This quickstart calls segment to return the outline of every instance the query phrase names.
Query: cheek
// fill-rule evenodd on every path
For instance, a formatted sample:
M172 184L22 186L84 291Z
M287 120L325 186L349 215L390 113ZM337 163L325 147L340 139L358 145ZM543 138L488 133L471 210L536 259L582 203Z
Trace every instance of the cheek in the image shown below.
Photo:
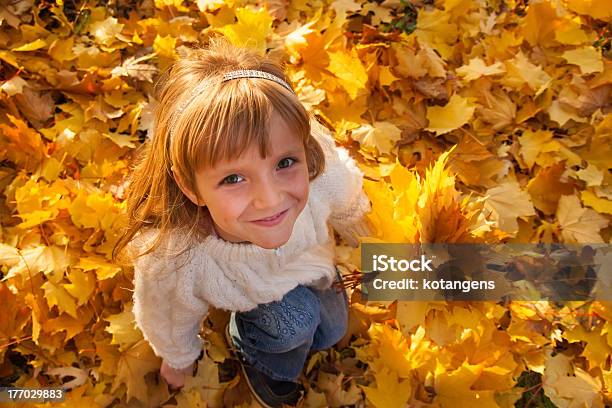
M308 170L304 168L304 171L297 174L293 179L290 185L292 193L295 197L305 202L308 198L309 190L309 185L310 183L308 175Z
M218 223L228 223L236 220L243 212L246 205L247 205L246 200L241 199L240 195L220 195L215 198L214 202L209 202L209 210L214 221Z

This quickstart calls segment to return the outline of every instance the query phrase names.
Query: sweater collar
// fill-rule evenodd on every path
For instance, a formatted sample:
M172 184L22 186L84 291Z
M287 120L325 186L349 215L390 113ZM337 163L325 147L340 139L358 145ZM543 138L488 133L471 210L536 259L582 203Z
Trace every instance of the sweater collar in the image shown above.
M267 249L251 243L236 243L224 240L218 235L213 226L212 233L205 238L199 245L204 248L217 259L227 261L237 261L241 262L248 261L252 261L255 259L266 259L274 257L279 257L287 251L291 244L291 237L288 242L278 248L272 249ZM295 228L298 223L296 222Z

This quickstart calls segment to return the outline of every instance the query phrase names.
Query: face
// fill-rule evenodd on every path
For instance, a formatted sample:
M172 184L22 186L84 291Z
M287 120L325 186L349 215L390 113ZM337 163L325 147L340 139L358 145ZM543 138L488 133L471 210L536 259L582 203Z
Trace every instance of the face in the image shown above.
M221 161L212 168L205 168L196 174L196 183L203 201L199 204L207 206L217 234L226 241L235 242L249 242L264 248L272 249L282 245L289 240L296 220L306 205L309 189L309 179L305 149L298 135L294 134L278 114L273 112L269 127L270 149L266 158L261 158L256 145L250 146L241 157L228 161ZM181 188L190 199L197 204L195 196Z

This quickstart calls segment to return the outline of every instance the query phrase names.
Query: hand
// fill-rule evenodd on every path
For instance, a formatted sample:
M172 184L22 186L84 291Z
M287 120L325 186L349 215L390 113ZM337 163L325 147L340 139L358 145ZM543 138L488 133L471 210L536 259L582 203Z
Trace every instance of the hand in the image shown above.
M181 369L177 369L173 368L167 364L164 359L161 366L160 371L161 376L163 377L170 387L174 389L178 389L183 387L185 382L185 377L187 374L192 375L193 371L194 363L186 367Z

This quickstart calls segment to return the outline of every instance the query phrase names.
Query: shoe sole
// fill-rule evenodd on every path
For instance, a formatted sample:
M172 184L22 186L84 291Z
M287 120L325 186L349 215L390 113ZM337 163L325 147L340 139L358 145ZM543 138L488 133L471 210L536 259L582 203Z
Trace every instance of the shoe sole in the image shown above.
M259 404L266 408L277 408L270 405L261 399L257 393L255 392L247 374L245 367L245 363L248 364L245 360L243 363L243 358L240 357L239 352L233 343L229 330L229 322L225 328L225 338L228 348L230 352L240 363L241 370L246 383L250 391L252 396L257 400ZM282 406L287 406L287 404L282 404Z

